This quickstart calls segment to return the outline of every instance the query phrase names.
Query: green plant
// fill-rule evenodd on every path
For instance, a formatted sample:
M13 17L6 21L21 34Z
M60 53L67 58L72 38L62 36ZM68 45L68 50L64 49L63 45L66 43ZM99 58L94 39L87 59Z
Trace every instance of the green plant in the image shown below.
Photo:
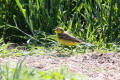
M13 0L15 1L9 0L0 0L1 5L0 6L0 33L1 33L0 37L3 37L4 41L6 42L10 41L22 44L20 43L32 42L36 44L41 44L38 42L45 43L54 42L54 40L49 38L49 39L45 37L53 35L53 30L56 26L60 26L64 28L65 30L70 32L75 36L76 36L81 39L91 43L97 46L97 47L101 47L103 48L108 43L115 43L116 45L120 44L120 23L119 25L120 19L120 8L119 10L120 1L118 0L105 0L107 1L99 0L88 0L90 1L84 0L58 0L60 1L52 0L31 0L27 1L21 0Z

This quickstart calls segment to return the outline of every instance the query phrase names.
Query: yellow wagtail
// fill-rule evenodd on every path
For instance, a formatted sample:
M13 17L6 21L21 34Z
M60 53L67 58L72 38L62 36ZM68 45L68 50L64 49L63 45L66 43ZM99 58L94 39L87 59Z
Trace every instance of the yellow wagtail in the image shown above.
M65 33L64 29L63 29L59 27L55 29L57 40L63 45L68 46L72 46L82 42L82 41L70 35L66 32Z

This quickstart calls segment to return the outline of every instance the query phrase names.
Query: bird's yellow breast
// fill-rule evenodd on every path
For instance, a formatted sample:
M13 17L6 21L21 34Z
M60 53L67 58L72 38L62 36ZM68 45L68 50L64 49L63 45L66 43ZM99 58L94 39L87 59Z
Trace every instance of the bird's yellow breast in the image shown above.
M59 42L63 45L68 46L72 46L77 44L77 42L70 41L70 40L58 39Z

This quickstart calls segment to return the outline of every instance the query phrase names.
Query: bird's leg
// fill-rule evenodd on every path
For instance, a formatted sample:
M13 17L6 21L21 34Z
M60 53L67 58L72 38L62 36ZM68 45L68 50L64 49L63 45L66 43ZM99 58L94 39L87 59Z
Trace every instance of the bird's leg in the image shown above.
M71 45L70 50L71 50L70 54L73 54L73 49Z

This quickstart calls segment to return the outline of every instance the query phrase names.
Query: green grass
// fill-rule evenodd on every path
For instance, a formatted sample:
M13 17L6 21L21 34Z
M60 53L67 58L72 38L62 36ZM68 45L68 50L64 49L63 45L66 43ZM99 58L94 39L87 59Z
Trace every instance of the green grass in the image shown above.
M68 71L64 68L61 68L61 70L53 70L45 72L38 69L27 67L22 65L22 64L24 60L19 61L16 66L17 67L12 67L8 65L10 64L2 65L0 67L0 80L88 80L88 77L85 75L79 75Z
M60 43L56 42L55 42L51 45L50 46L47 42L47 47L45 43L44 46L42 46L31 44L26 44L22 46L17 45L15 48L15 46L13 46L17 44L13 44L10 43L4 44L3 40L1 38L0 47L1 45L0 50L0 57L14 57L12 56L17 57L28 55L33 56L31 55L37 56L41 55L54 56L59 56L59 52L61 55L62 56L69 56L79 54L83 54L87 53L96 52L106 53L111 51L114 52L120 52L120 46L112 44L108 44L110 45L106 44L107 45L103 44L106 46L102 46L101 48L95 46L83 45L77 45L73 47L74 48L67 47L63 47ZM108 47L110 48L105 48ZM73 49L73 53L72 50L72 49ZM72 51L72 54L71 53Z
M120 43L120 7L119 9L120 1L118 0L105 0L107 1L99 0L88 0L90 1L84 0L58 0L60 1L52 0L31 0L27 1L21 0L13 0L15 1L9 0L0 0L1 5L0 6L0 32L1 36L4 40L4 42L8 42L10 41L15 42L20 44L22 43L26 43L27 41L32 42L35 44L40 44L48 42L54 42L54 40L50 38L45 37L48 36L54 36L54 34L53 29L58 26L63 27L66 31L70 32L75 36L87 42L91 43L100 48L106 47L110 45L108 44L114 43L115 45L119 45Z

